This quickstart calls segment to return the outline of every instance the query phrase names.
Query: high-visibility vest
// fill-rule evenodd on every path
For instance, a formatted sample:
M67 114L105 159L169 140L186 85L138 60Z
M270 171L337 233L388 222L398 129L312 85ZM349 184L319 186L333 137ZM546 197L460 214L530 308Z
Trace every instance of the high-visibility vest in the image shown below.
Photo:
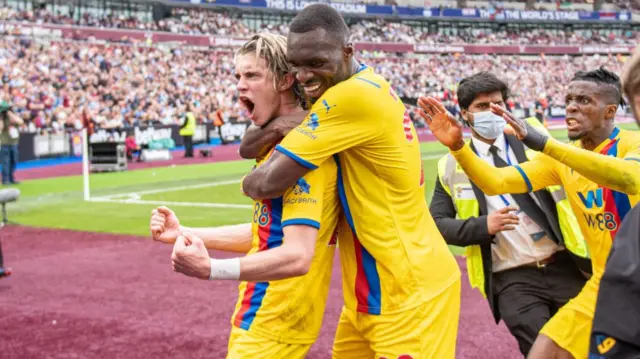
M463 188L470 188L472 183L451 154L447 154L438 161L438 177L442 186L452 199L457 213L457 218L464 220L479 215L479 205L475 196L462 198L459 194ZM559 224L563 237L565 248L577 256L586 259L590 258L587 246L574 213L571 208L563 188L557 185L545 188L555 201L558 214ZM465 248L468 276L471 286L479 289L486 298L485 287L485 279L483 269L483 262L480 245L472 245ZM543 131L547 132L543 125L534 117L526 119L531 125ZM530 161L539 153L528 149L525 154Z
M187 122L185 126L180 129L179 134L181 136L193 136L195 132L196 126L196 120L194 115L192 112L188 112L187 114L186 112L186 118Z

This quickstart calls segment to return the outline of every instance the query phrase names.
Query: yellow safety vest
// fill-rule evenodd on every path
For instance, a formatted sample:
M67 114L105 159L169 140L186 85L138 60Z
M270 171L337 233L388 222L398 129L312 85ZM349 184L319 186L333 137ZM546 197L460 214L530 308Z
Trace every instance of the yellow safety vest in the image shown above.
M470 180L451 154L447 154L438 161L438 177L442 186L452 199L457 213L457 218L463 220L479 215L479 205L475 196L468 198L461 198L460 194L465 189L471 188ZM546 188L550 193L556 204L561 232L563 236L565 248L577 256L586 259L590 258L586 244L576 218L567 199L564 190L561 186L551 186ZM484 270L480 246L476 245L466 246L465 252L468 277L472 288L478 288L486 299ZM533 126L547 133L549 133L536 118L532 117L526 120ZM525 154L530 161L539 153L528 149Z
M186 126L180 129L179 134L181 136L193 136L195 132L196 126L196 120L194 114L191 112L187 112L186 117L187 121Z

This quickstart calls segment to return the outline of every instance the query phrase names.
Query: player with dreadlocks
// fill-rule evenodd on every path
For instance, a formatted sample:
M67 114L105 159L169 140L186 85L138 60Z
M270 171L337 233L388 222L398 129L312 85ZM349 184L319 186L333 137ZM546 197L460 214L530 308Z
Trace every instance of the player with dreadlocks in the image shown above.
M545 153L530 161L517 166L496 168L477 157L462 138L462 127L438 101L432 98L420 98L419 103L424 111L422 115L427 121L433 134L450 149L458 163L482 191L491 196L508 193L526 193L554 185L563 185L567 196L587 242L592 262L593 274L579 294L558 311L542 329L527 358L587 358L598 289L613 242L623 219L639 199L640 185L640 134L618 129L613 122L619 105L624 105L619 76L601 67L592 71L576 73L569 85L565 98L568 134L573 143L566 144L538 131L500 107L492 104L492 111L504 118L527 147Z

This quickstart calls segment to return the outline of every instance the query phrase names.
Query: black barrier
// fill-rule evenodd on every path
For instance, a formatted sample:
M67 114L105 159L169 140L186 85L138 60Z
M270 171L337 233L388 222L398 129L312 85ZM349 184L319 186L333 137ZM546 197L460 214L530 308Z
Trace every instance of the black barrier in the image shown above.
M22 162L42 158L73 156L82 156L81 131L75 131L62 134L42 135L31 133L21 133L19 144L19 161ZM90 136L90 142L124 142L128 134L134 134L137 145L146 146L150 141L170 138L174 141L176 146L183 146L183 139L179 134L180 125L158 125L160 126L125 128L108 130L100 129ZM193 140L194 144L227 144L237 142L241 139L251 123L247 121L239 121L232 118L221 126L215 126L211 123L197 125ZM545 115L549 118L564 117L564 106L553 106L545 110ZM514 109L513 114L519 117L527 117L535 115L533 109ZM415 106L417 99L403 97L402 101L406 104ZM627 110L620 110L618 115L628 115ZM63 136L62 141L59 136Z
M72 156L81 156L82 152L81 131L74 131L65 133L49 134L21 133L19 144L19 161L21 162L44 158ZM137 144L143 146L148 145L150 141L170 138L174 141L176 146L183 146L183 140L179 133L180 125L161 125L150 127L139 127L115 129L101 129L92 134L89 139L90 143L107 142L124 142L128 135L133 134ZM193 138L193 144L207 143L212 144L225 144L237 142L242 138L251 122L231 120L220 126L215 126L210 123L197 125Z

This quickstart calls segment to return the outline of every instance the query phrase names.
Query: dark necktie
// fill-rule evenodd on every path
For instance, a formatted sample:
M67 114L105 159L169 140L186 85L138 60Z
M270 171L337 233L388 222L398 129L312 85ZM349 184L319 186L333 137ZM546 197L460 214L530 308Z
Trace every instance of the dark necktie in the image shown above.
M542 228L548 228L545 225L547 220L545 214L535 202L532 197L530 193L526 193L522 194L510 194L515 201L519 208L523 211L536 223ZM496 167L505 167L509 166L498 154L498 148L492 145L489 150L493 157L494 163Z

